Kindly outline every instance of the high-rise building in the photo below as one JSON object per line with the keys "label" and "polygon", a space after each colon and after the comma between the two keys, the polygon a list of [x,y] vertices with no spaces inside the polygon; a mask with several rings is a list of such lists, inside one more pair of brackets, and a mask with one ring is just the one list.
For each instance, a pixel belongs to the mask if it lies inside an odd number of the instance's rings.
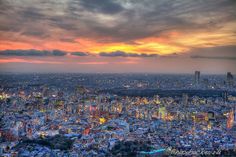
{"label": "high-rise building", "polygon": [[232,74],[230,73],[232,72],[227,72],[227,83],[229,86],[233,86],[234,82],[234,78]]}
{"label": "high-rise building", "polygon": [[222,97],[225,103],[226,102],[228,101],[228,92],[226,91],[222,93]]}
{"label": "high-rise building", "polygon": [[185,94],[185,92],[182,96],[182,103],[185,107],[186,106],[188,105],[188,94]]}
{"label": "high-rise building", "polygon": [[195,77],[194,82],[196,85],[200,84],[200,71],[195,71]]}
{"label": "high-rise building", "polygon": [[236,125],[236,104],[234,107],[233,113],[234,111],[234,125]]}

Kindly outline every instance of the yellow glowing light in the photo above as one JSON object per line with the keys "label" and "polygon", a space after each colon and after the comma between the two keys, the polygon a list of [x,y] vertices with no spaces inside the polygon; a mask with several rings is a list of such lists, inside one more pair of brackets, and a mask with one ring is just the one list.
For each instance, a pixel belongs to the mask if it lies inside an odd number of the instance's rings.
{"label": "yellow glowing light", "polygon": [[40,135],[41,138],[45,138],[46,135],[43,131]]}
{"label": "yellow glowing light", "polygon": [[212,127],[211,123],[208,123],[207,128],[208,130],[212,129]]}
{"label": "yellow glowing light", "polygon": [[40,112],[46,112],[46,109],[41,109]]}
{"label": "yellow glowing light", "polygon": [[145,105],[149,103],[147,99],[148,98],[144,98],[143,102]]}
{"label": "yellow glowing light", "polygon": [[99,118],[99,123],[102,124],[106,122],[106,119],[102,117],[103,118]]}
{"label": "yellow glowing light", "polygon": [[160,100],[154,100],[154,103],[159,104],[161,103]]}
{"label": "yellow glowing light", "polygon": [[166,108],[164,107],[160,107],[159,110],[159,115],[161,119],[165,119],[166,115]]}

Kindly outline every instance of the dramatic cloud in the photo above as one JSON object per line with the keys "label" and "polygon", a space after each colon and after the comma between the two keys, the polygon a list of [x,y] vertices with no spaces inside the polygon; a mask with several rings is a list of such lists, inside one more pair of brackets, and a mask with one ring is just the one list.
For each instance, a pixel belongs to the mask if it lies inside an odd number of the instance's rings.
{"label": "dramatic cloud", "polygon": [[191,58],[198,59],[217,59],[230,60],[236,60],[236,55],[235,57],[231,57],[219,56],[201,56],[197,55],[195,56],[191,56]]}
{"label": "dramatic cloud", "polygon": [[[87,56],[94,56],[92,57],[98,56],[88,52],[69,52],[57,50],[48,51],[44,50],[45,51],[39,50],[29,49],[31,50],[6,50],[0,51],[0,56],[46,56],[64,56],[68,54],[72,55],[73,56],[82,56],[80,57]],[[147,54],[143,53],[141,54],[129,53],[121,51],[115,51],[113,52],[101,52],[97,55],[103,57],[158,57],[158,55],[156,54]]]}
{"label": "dramatic cloud", "polygon": [[7,56],[65,56],[66,54],[67,53],[59,50],[47,51],[33,50],[33,49],[31,50],[8,50],[0,51],[0,55]]}
{"label": "dramatic cloud", "polygon": [[34,60],[29,60],[17,58],[14,58],[10,59],[0,59],[0,63],[23,63],[38,64],[63,64],[63,62],[52,61],[48,61]]}
{"label": "dramatic cloud", "polygon": [[153,54],[138,54],[128,53],[121,51],[116,51],[112,52],[100,52],[99,55],[103,57],[156,57],[159,55]]}
{"label": "dramatic cloud", "polygon": [[[169,59],[174,62],[172,65],[177,66],[181,63],[181,59],[186,58],[193,62],[198,62],[201,60],[212,62],[226,61],[230,62],[234,62],[235,53],[236,39],[236,16],[235,12],[236,4],[236,0],[187,0],[189,1],[180,0],[78,0],[0,0],[0,57],[22,56],[47,56],[43,58],[51,58],[49,56],[65,56],[59,58],[72,58],[78,60],[83,59],[73,56],[88,56],[83,58],[93,58],[92,62],[96,63],[97,59],[101,58],[100,62],[107,62],[119,59],[128,59],[132,57],[138,59],[153,61],[153,63],[144,63],[156,67],[156,57],[161,56],[157,59]],[[135,61],[125,61],[123,63],[132,63]],[[136,70],[136,65],[132,70]],[[212,60],[206,60],[207,57]],[[229,67],[228,62],[226,67]]]}
{"label": "dramatic cloud", "polygon": [[109,0],[104,0],[100,1],[94,0],[80,0],[79,4],[83,7],[84,10],[88,10],[94,12],[99,12],[107,14],[113,14],[121,12],[123,9],[123,7],[117,2]]}
{"label": "dramatic cloud", "polygon": [[91,55],[89,53],[85,52],[72,52],[71,55],[78,56],[86,56]]}
{"label": "dramatic cloud", "polygon": [[62,56],[66,55],[66,52],[65,52],[58,50],[54,50],[50,52],[51,51],[48,51],[49,53],[49,55],[58,56]]}
{"label": "dramatic cloud", "polygon": [[[222,0],[218,1],[212,0],[202,1],[190,0],[188,1],[176,0],[177,1],[169,0],[104,0],[100,1],[96,0],[70,0],[60,1],[56,0],[46,1],[18,0],[20,1],[2,0],[1,3],[1,7],[0,30],[8,32],[18,32],[17,36],[21,37],[26,36],[33,36],[39,38],[48,38],[52,40],[58,40],[66,34],[72,41],[79,37],[83,37],[95,39],[101,42],[112,42],[116,41],[123,42],[127,42],[152,36],[153,37],[160,37],[169,32],[173,31],[186,33],[187,32],[192,34],[197,32],[214,31],[227,33],[225,28],[232,28],[232,22],[235,22],[236,18],[234,12],[236,5],[235,0]],[[8,40],[14,40],[14,38],[9,35]],[[229,35],[234,35],[230,33]]]}

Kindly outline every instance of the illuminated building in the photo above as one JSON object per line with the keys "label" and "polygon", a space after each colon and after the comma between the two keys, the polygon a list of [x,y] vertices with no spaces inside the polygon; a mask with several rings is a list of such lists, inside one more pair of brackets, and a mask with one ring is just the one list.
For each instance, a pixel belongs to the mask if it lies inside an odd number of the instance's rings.
{"label": "illuminated building", "polygon": [[188,95],[187,94],[183,94],[182,99],[182,104],[185,106],[189,105],[188,104]]}
{"label": "illuminated building", "polygon": [[90,132],[90,127],[86,127],[84,131],[83,132],[84,135],[88,135]]}
{"label": "illuminated building", "polygon": [[228,92],[226,91],[222,93],[222,97],[225,103],[226,102],[228,101]]}
{"label": "illuminated building", "polygon": [[209,111],[207,114],[208,120],[214,120],[215,118],[215,113],[213,111]]}
{"label": "illuminated building", "polygon": [[234,111],[234,124],[236,127],[236,106],[235,104]]}
{"label": "illuminated building", "polygon": [[235,111],[231,110],[228,115],[227,122],[227,128],[230,129],[233,127],[234,121],[234,112]]}
{"label": "illuminated building", "polygon": [[106,119],[102,117],[100,118],[99,119],[99,123],[102,124],[106,122]]}
{"label": "illuminated building", "polygon": [[44,86],[42,92],[43,97],[48,97],[50,93],[49,92],[49,88],[46,86]]}
{"label": "illuminated building", "polygon": [[233,86],[234,82],[234,78],[232,74],[230,73],[232,72],[227,72],[227,82],[228,86],[231,86],[229,87]]}
{"label": "illuminated building", "polygon": [[207,127],[208,130],[211,130],[212,128],[212,123],[210,122],[208,122]]}
{"label": "illuminated building", "polygon": [[161,119],[165,119],[166,115],[166,111],[167,112],[165,107],[160,107],[158,111],[159,118]]}

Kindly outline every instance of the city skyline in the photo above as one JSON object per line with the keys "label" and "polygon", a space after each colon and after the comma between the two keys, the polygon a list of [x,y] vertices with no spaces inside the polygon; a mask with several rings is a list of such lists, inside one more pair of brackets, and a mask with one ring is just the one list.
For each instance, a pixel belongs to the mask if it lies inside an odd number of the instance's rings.
{"label": "city skyline", "polygon": [[94,73],[92,72],[108,73],[192,73],[198,69],[201,73],[218,74],[226,74],[228,71],[236,74],[236,39],[235,35],[236,19],[234,12],[236,4],[234,0],[223,0],[217,1],[211,0],[203,1],[172,1],[168,0],[162,1],[148,0],[144,1],[122,0],[105,0],[101,2],[90,0],[62,0],[40,1],[24,0],[16,1],[4,0],[0,2],[1,15],[0,18],[0,72],[40,72],[38,73],[51,72],[61,73],[69,72]]}

